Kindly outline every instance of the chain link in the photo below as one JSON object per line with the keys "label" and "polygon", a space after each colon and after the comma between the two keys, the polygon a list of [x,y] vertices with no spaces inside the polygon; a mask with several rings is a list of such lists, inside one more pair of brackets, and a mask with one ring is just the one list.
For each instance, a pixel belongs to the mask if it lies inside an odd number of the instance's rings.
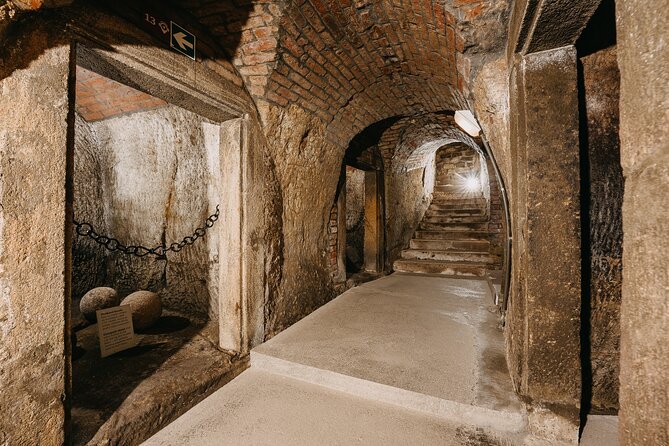
{"label": "chain link", "polygon": [[200,238],[204,237],[208,229],[212,227],[219,218],[219,207],[217,204],[216,212],[207,218],[203,227],[199,227],[194,231],[193,235],[184,237],[181,242],[175,242],[168,245],[164,244],[151,248],[135,245],[125,245],[115,238],[108,236],[98,234],[90,223],[73,221],[76,233],[80,236],[89,238],[101,245],[111,252],[118,251],[122,253],[139,257],[143,257],[149,255],[153,255],[160,258],[165,258],[168,252],[180,252],[184,247],[192,245]]}

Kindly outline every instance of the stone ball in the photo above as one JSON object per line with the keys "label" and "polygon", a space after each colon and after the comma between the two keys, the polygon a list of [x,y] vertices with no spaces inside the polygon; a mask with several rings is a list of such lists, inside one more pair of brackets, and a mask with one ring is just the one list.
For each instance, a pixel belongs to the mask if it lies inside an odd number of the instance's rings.
{"label": "stone ball", "polygon": [[98,287],[88,291],[82,298],[80,302],[80,310],[82,314],[88,321],[93,323],[97,321],[96,310],[104,309],[120,305],[120,299],[117,293],[113,288],[105,287]]}
{"label": "stone ball", "polygon": [[162,306],[160,298],[156,293],[148,291],[138,291],[128,295],[121,304],[130,306],[132,311],[133,328],[136,330],[142,330],[150,327],[158,321],[162,313]]}

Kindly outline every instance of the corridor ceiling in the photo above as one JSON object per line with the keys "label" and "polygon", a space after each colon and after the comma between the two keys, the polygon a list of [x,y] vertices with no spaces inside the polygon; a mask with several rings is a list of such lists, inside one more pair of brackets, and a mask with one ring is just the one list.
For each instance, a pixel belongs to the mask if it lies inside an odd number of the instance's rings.
{"label": "corridor ceiling", "polygon": [[188,8],[233,57],[233,61],[260,109],[273,104],[284,107],[294,104],[315,114],[330,126],[330,134],[350,137],[373,123],[392,116],[409,115],[462,108],[471,61],[462,55],[501,50],[504,45],[509,0],[299,0],[284,2],[238,0],[225,2],[191,0]]}

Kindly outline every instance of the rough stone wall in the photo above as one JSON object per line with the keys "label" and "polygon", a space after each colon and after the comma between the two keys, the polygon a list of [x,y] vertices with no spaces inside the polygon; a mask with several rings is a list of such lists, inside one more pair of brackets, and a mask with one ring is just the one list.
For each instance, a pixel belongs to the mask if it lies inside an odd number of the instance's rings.
{"label": "rough stone wall", "polygon": [[[218,150],[218,145],[207,147],[203,118],[174,106],[158,110],[142,112],[95,122],[90,126],[95,137],[93,150],[96,157],[99,182],[96,190],[89,191],[84,184],[89,176],[75,177],[75,210],[78,221],[99,221],[102,212],[103,226],[99,229],[128,245],[157,246],[164,242],[169,244],[193,233],[215,209],[216,203],[209,203],[208,190],[216,179],[216,166],[210,166],[211,151]],[[215,248],[217,239],[215,232],[220,226],[211,229],[205,238],[177,253],[169,253],[167,261],[150,256],[138,258],[120,253],[104,252],[104,284],[115,288],[123,295],[138,290],[146,289],[160,293],[166,307],[202,317],[215,316],[218,307],[215,295],[211,295],[209,269],[217,264]],[[74,261],[76,271],[89,260],[84,250],[81,255],[75,244]],[[88,135],[87,126],[78,125],[74,134]],[[74,159],[81,159],[79,151],[84,145],[77,145]],[[91,243],[76,240],[85,246]],[[82,286],[75,282],[75,289]]]}
{"label": "rough stone wall", "polygon": [[394,261],[400,258],[402,250],[406,248],[431,201],[435,175],[434,157],[429,164],[420,169],[415,169],[405,172],[393,172],[386,177],[386,264],[389,269]]}
{"label": "rough stone wall", "polygon": [[267,336],[272,336],[330,300],[334,297],[333,285],[327,262],[328,239],[327,232],[332,204],[339,178],[344,150],[327,143],[324,136],[325,127],[318,117],[294,105],[285,109],[272,107],[269,121],[264,131],[268,138],[269,155],[276,160],[276,177],[281,191],[283,235],[283,251],[281,281],[278,287],[276,299],[268,303],[267,324]]}
{"label": "rough stone wall", "polygon": [[61,40],[62,30],[51,33],[47,23],[38,22],[18,38],[0,46],[0,148],[0,389],[0,444],[58,446],[65,442],[65,401],[70,373],[66,356],[70,337],[65,335],[68,324],[69,307],[64,297],[69,293],[68,249],[70,231],[64,231],[69,214],[66,203],[66,182],[67,156],[69,45]]}
{"label": "rough stone wall", "polygon": [[491,252],[501,256],[504,254],[506,239],[506,221],[503,208],[501,191],[499,184],[495,175],[491,160],[487,157],[485,160],[487,166],[490,196],[489,203],[489,218],[488,231],[490,236],[491,248]]}
{"label": "rough stone wall", "polygon": [[[507,194],[512,195],[512,183],[511,178],[512,160],[509,133],[509,70],[505,58],[499,58],[483,65],[472,82],[472,102],[475,114],[492,151],[505,184]],[[492,178],[493,170],[489,169]]]}
{"label": "rough stone wall", "polygon": [[620,110],[621,162],[625,177],[625,193],[623,207],[623,277],[621,321],[620,420],[621,445],[652,445],[669,444],[669,335],[669,271],[667,260],[669,249],[669,138],[669,87],[666,74],[669,70],[669,53],[666,48],[669,19],[663,12],[669,10],[669,0],[628,0],[616,3],[618,47],[618,61],[621,75]]}
{"label": "rough stone wall", "polygon": [[582,58],[589,161],[590,225],[590,307],[590,323],[592,378],[592,407],[597,410],[618,410],[620,321],[619,316],[620,310],[623,266],[622,259],[623,229],[622,224],[622,208],[624,181],[620,159],[619,120],[619,96],[620,80],[615,46]]}
{"label": "rough stone wall", "polygon": [[363,258],[364,244],[364,216],[365,194],[364,184],[365,176],[365,172],[350,166],[346,166],[346,259],[347,269],[351,272],[357,272],[362,268],[364,257]]}
{"label": "rough stone wall", "polygon": [[[76,113],[75,130],[74,171],[73,194],[75,198],[73,205],[75,220],[88,222],[101,234],[107,234],[108,230],[104,214],[103,170],[100,161],[100,152],[97,141],[92,128],[80,115]],[[78,301],[89,290],[96,287],[105,285],[107,274],[106,262],[107,254],[104,248],[90,239],[74,235],[73,244],[72,287],[73,315],[78,313]]]}
{"label": "rough stone wall", "polygon": [[578,410],[581,395],[580,338],[580,260],[579,140],[576,56],[573,46],[525,56],[515,65],[511,82],[511,134],[513,191],[512,210],[514,222],[512,291],[506,319],[507,353],[510,372],[517,390],[536,404],[546,404],[566,417],[572,428],[562,431],[562,441],[575,442],[577,438]]}

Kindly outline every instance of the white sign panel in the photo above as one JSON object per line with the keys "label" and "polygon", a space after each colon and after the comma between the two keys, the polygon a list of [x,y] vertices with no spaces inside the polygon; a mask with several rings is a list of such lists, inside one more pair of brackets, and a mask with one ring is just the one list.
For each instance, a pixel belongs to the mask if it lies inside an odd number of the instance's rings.
{"label": "white sign panel", "polygon": [[132,312],[130,306],[118,306],[96,311],[98,327],[98,331],[101,353],[101,357],[105,357],[126,349],[136,346],[139,342],[139,338],[134,333],[132,321]]}

